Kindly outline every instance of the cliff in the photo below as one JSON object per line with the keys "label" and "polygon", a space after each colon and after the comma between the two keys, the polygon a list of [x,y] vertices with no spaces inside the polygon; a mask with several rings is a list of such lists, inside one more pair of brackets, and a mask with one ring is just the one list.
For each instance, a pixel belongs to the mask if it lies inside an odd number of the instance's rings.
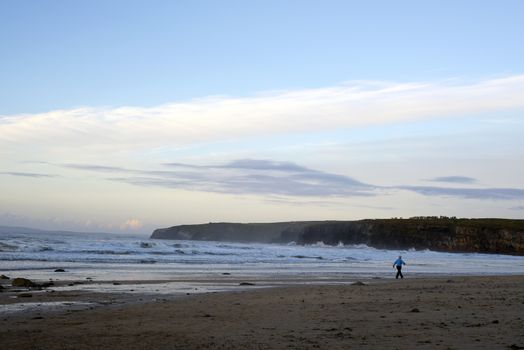
{"label": "cliff", "polygon": [[304,232],[305,227],[321,222],[310,222],[291,222],[269,223],[250,223],[246,224],[236,223],[214,223],[191,225],[186,225],[174,226],[169,228],[157,229],[152,234],[151,238],[156,239],[196,240],[223,241],[242,242],[277,243],[284,243],[294,241]]}
{"label": "cliff", "polygon": [[335,245],[341,242],[345,244],[363,244],[382,249],[427,249],[451,252],[476,252],[524,255],[524,220],[492,219],[462,219],[442,217],[421,217],[406,219],[370,219],[355,221],[328,221],[288,222],[260,224],[215,223],[196,225],[185,225],[155,230],[150,238],[161,239],[180,239],[248,242],[281,243],[294,241],[300,244],[311,244],[319,242]]}
{"label": "cliff", "polygon": [[484,219],[423,218],[413,218],[409,219],[387,219],[365,220],[349,222],[334,222],[321,225],[309,225],[300,236],[297,242],[301,244],[309,244],[319,241],[329,244],[336,244],[340,242],[347,244],[366,244],[372,247],[387,249],[407,249],[411,248],[453,252],[479,252],[524,255],[524,220]]}

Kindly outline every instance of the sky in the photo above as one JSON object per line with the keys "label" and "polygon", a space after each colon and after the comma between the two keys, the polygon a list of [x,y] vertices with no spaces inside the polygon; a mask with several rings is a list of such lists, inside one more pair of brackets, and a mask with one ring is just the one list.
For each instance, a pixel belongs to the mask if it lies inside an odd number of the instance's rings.
{"label": "sky", "polygon": [[63,230],[150,233],[154,228],[185,224],[226,221],[259,222],[302,220],[341,220],[420,216],[495,217],[524,219],[524,1],[275,1],[102,1],[0,1],[0,224]]}

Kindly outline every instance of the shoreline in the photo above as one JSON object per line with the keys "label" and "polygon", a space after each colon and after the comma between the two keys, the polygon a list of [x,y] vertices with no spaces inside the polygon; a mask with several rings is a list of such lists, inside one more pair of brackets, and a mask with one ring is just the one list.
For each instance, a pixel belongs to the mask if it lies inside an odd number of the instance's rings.
{"label": "shoreline", "polygon": [[232,276],[226,272],[226,276],[167,279],[147,280],[115,280],[49,279],[53,285],[46,286],[47,280],[39,279],[29,280],[35,283],[35,287],[19,287],[11,286],[12,280],[17,277],[6,279],[0,279],[0,311],[4,305],[18,304],[25,302],[45,303],[49,300],[64,298],[68,299],[73,298],[75,302],[81,302],[82,297],[98,299],[109,299],[121,302],[135,302],[139,300],[147,300],[164,299],[177,300],[182,298],[220,293],[234,293],[265,289],[275,289],[319,287],[346,287],[355,284],[370,286],[395,283],[397,281],[407,283],[415,281],[440,281],[451,282],[456,280],[497,279],[524,279],[524,274],[491,274],[487,275],[433,274],[415,274],[411,273],[404,279],[396,279],[393,272],[390,277],[385,277],[351,274],[344,278],[338,277],[321,278],[316,277],[285,278],[277,277],[273,278],[248,276],[246,279],[241,276]]}
{"label": "shoreline", "polygon": [[[0,293],[1,301],[0,338],[5,346],[20,349],[44,348],[49,349],[88,349],[108,346],[115,349],[140,349],[148,347],[158,349],[311,349],[385,348],[412,349],[418,348],[467,349],[524,349],[524,314],[524,275],[505,276],[461,276],[366,280],[363,285],[349,283],[341,284],[285,285],[268,288],[256,286],[244,286],[232,291],[182,294],[101,293],[76,291],[35,292],[32,297],[8,298],[13,293]],[[65,303],[61,308],[26,309],[20,312],[6,313],[6,306],[19,303]]]}

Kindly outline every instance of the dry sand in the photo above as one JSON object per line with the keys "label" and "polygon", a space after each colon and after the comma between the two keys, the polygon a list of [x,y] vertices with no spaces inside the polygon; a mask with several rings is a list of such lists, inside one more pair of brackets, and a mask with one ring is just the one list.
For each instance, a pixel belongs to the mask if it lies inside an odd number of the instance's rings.
{"label": "dry sand", "polygon": [[92,301],[88,307],[72,304],[63,309],[45,311],[29,311],[2,315],[0,322],[0,343],[3,349],[286,349],[524,349],[524,276],[505,277],[454,277],[450,279],[367,280],[365,285],[295,286],[195,295],[173,298],[149,298],[138,296],[73,292],[44,293],[28,298],[17,299],[2,297],[1,302]]}

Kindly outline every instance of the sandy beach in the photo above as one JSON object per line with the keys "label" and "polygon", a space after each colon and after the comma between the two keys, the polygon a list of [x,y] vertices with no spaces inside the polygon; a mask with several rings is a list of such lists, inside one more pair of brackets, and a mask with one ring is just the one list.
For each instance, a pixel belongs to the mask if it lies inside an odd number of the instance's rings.
{"label": "sandy beach", "polygon": [[[33,293],[31,297],[20,297],[21,291],[0,293],[4,312],[1,317],[0,340],[3,348],[18,349],[290,349],[524,349],[524,276],[507,276],[503,277],[463,277],[395,280],[389,279],[364,281],[364,284],[332,285],[302,285],[246,290],[173,296],[165,295],[116,294],[73,291]],[[24,311],[6,312],[19,302],[26,303],[66,302],[61,308],[33,309],[26,307]]]}

